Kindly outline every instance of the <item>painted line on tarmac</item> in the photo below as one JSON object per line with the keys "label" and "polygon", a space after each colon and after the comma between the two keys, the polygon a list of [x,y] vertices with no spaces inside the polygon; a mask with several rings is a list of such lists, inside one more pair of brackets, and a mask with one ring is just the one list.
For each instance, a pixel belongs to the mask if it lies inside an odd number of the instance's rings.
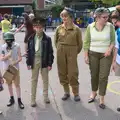
{"label": "painted line on tarmac", "polygon": [[120,95],[120,92],[117,91],[111,88],[112,85],[116,83],[120,83],[120,79],[119,81],[115,81],[108,83],[107,88],[109,91],[115,94]]}

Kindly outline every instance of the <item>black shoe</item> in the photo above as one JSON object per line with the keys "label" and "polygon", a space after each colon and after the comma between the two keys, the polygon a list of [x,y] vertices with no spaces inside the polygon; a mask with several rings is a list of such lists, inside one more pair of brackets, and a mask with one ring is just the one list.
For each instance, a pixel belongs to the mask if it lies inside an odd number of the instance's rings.
{"label": "black shoe", "polygon": [[21,100],[18,99],[18,105],[20,109],[24,109],[24,105],[21,101]]}
{"label": "black shoe", "polygon": [[2,85],[1,87],[0,85],[0,92],[4,90]]}
{"label": "black shoe", "polygon": [[80,96],[78,95],[76,96],[74,96],[74,100],[75,102],[79,102],[80,100]]}
{"label": "black shoe", "polygon": [[99,107],[103,109],[107,108],[106,107],[105,104],[99,104]]}
{"label": "black shoe", "polygon": [[88,101],[88,103],[91,103],[95,101],[95,98],[89,98]]}
{"label": "black shoe", "polygon": [[10,99],[8,104],[7,105],[9,108],[11,106],[15,103],[14,99]]}
{"label": "black shoe", "polygon": [[90,103],[94,102],[97,95],[97,93],[94,98],[90,98],[88,99],[88,103]]}
{"label": "black shoe", "polygon": [[118,112],[120,112],[120,105],[117,109]]}
{"label": "black shoe", "polygon": [[33,104],[32,102],[31,107],[36,107],[37,106],[36,102],[34,103]]}
{"label": "black shoe", "polygon": [[49,98],[45,98],[44,101],[46,104],[50,104],[50,102]]}
{"label": "black shoe", "polygon": [[70,96],[70,94],[64,94],[64,96],[62,98],[63,101],[68,100],[68,99]]}

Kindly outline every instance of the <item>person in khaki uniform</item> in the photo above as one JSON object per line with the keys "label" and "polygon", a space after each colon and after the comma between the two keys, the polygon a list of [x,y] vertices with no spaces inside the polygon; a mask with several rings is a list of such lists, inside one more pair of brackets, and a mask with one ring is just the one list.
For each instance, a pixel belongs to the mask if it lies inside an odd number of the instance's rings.
{"label": "person in khaki uniform", "polygon": [[53,54],[53,50],[51,40],[52,39],[43,32],[43,31],[45,23],[45,19],[44,18],[36,17],[33,20],[33,26],[36,32],[37,33],[34,33],[29,37],[28,42],[27,59],[27,63],[28,69],[32,69],[32,73],[31,90],[31,107],[36,107],[36,92],[38,80],[39,72],[40,72],[42,77],[43,83],[43,89],[44,101],[46,104],[50,103],[50,101],[48,97],[48,88],[49,80],[48,76],[49,72],[52,68],[53,61],[54,57]]}
{"label": "person in khaki uniform", "polygon": [[60,15],[62,19],[63,23],[62,25],[58,26],[57,30],[56,28],[55,39],[55,45],[57,49],[57,59],[58,73],[61,85],[63,86],[65,94],[64,95],[62,98],[62,100],[67,100],[70,96],[69,83],[72,88],[72,91],[74,95],[74,100],[76,101],[80,101],[79,92],[79,87],[78,76],[79,74],[77,61],[77,57],[80,52],[82,48],[82,37],[81,30],[74,24],[72,20],[73,16],[72,12],[69,8],[65,8],[61,13]]}

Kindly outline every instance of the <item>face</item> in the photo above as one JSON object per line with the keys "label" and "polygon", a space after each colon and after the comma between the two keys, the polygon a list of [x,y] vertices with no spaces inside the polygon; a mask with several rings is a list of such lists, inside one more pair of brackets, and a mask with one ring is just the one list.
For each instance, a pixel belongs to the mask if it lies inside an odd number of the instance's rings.
{"label": "face", "polygon": [[98,18],[100,22],[104,24],[108,21],[109,17],[109,14],[107,13],[103,13],[103,14],[98,17],[100,18]]}
{"label": "face", "polygon": [[64,23],[68,23],[71,19],[68,14],[67,11],[64,10],[61,14],[60,16],[63,22]]}
{"label": "face", "polygon": [[120,22],[116,19],[112,19],[112,22],[114,26],[118,26],[119,27],[120,26]]}
{"label": "face", "polygon": [[38,25],[34,26],[34,28],[37,34],[41,34],[43,31],[44,27],[41,25]]}
{"label": "face", "polygon": [[6,40],[7,47],[8,46],[11,50],[12,44],[13,43],[12,40]]}

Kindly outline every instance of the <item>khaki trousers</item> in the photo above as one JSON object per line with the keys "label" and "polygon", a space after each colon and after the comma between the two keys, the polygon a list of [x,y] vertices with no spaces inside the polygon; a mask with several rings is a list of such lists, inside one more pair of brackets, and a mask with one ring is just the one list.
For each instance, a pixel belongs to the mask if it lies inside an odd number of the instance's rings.
{"label": "khaki trousers", "polygon": [[69,88],[69,84],[71,85],[72,89],[74,95],[78,95],[79,93],[79,89],[78,74],[79,74],[77,62],[77,54],[78,56],[77,46],[60,45],[59,46],[58,44],[57,51],[57,63],[58,71],[59,79],[62,86],[63,84],[64,91],[65,93],[69,93],[70,92]]}
{"label": "khaki trousers", "polygon": [[89,66],[91,74],[91,83],[92,91],[97,91],[99,87],[99,95],[104,96],[106,93],[106,89],[108,81],[108,77],[109,75],[112,62],[112,55],[107,57],[106,56],[105,58],[103,53],[99,53],[91,51],[89,51]]}
{"label": "khaki trousers", "polygon": [[36,93],[38,80],[39,72],[40,72],[42,77],[43,83],[43,93],[44,99],[47,99],[48,97],[48,80],[49,82],[48,77],[48,68],[43,68],[41,69],[40,57],[35,57],[34,68],[32,70],[32,75],[31,90],[31,102],[34,103],[36,99]]}

